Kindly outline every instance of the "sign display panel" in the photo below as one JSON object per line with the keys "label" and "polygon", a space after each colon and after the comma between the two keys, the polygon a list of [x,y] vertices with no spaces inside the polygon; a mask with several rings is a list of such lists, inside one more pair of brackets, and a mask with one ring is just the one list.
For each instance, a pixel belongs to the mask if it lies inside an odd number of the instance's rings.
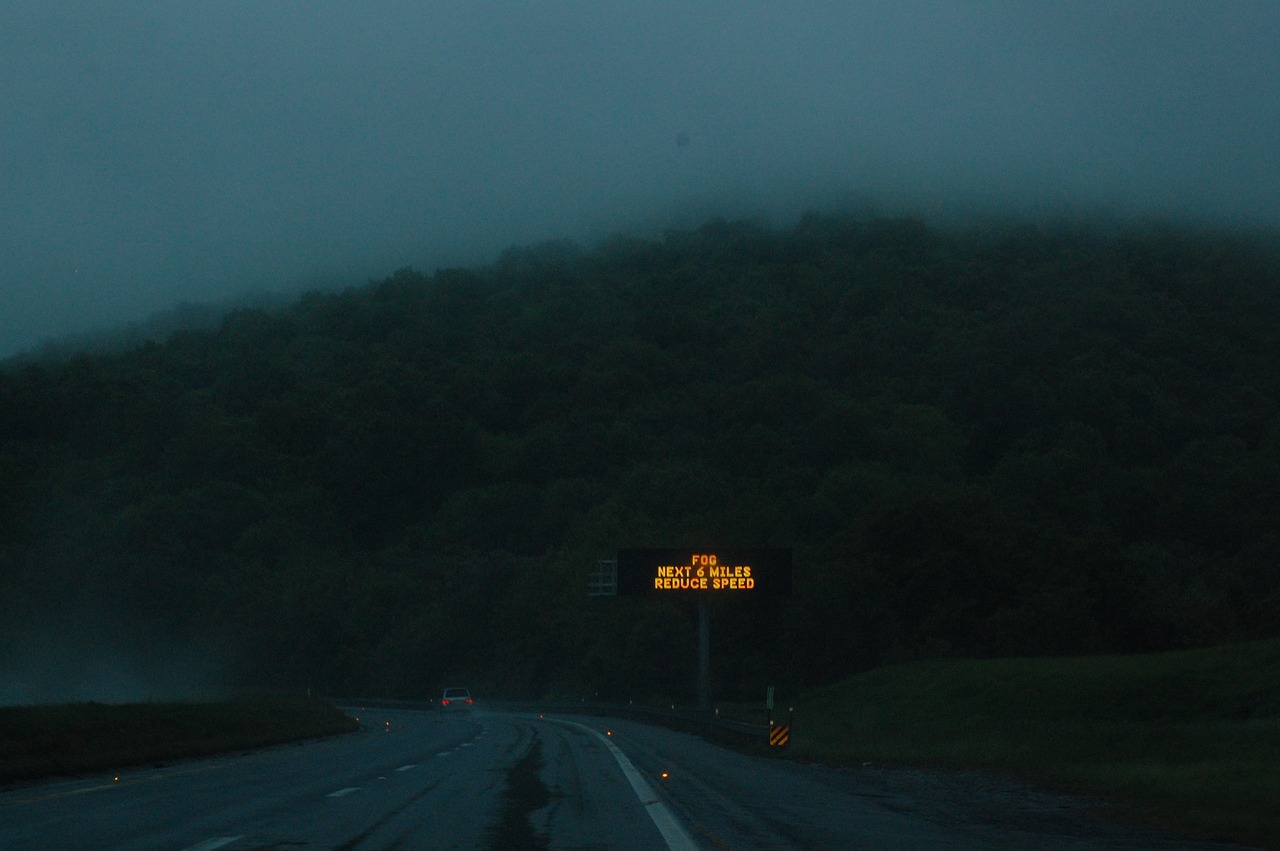
{"label": "sign display panel", "polygon": [[792,583],[792,557],[789,549],[694,549],[633,548],[619,550],[617,557],[617,594],[622,595],[663,595],[689,592],[721,596],[789,595]]}

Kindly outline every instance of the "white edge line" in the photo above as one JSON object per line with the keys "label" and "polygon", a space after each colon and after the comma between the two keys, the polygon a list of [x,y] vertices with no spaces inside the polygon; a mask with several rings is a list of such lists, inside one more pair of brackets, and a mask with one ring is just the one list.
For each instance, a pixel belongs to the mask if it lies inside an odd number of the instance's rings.
{"label": "white edge line", "polygon": [[699,847],[679,823],[668,807],[659,799],[653,789],[621,750],[605,735],[589,727],[575,722],[559,719],[549,719],[561,724],[577,727],[597,737],[613,755],[646,811],[663,837],[671,851],[698,851]]}

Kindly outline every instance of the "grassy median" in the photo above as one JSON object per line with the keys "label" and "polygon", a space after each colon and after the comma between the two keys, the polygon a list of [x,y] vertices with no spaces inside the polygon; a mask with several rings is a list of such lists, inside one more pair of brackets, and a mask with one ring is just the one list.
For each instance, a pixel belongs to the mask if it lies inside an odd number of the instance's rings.
{"label": "grassy median", "polygon": [[316,737],[354,730],[359,725],[329,703],[299,695],[256,695],[209,703],[153,703],[126,705],[82,704],[0,708],[0,783],[96,771],[198,757]]}
{"label": "grassy median", "polygon": [[1273,640],[1184,652],[1106,657],[934,661],[879,668],[809,695],[797,703],[792,753],[836,762],[988,769],[1010,772],[1061,790],[1105,796],[1136,818],[1198,834],[1247,841],[1280,848],[1280,641]]}

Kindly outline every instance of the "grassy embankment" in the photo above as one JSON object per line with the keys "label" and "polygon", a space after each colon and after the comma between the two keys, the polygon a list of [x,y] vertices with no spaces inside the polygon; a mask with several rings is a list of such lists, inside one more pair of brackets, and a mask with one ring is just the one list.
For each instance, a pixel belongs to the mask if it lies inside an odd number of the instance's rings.
{"label": "grassy embankment", "polygon": [[354,730],[359,725],[327,702],[294,695],[258,695],[211,703],[163,703],[124,705],[84,704],[0,708],[0,783],[103,770],[196,757],[287,742]]}
{"label": "grassy embankment", "polygon": [[814,693],[797,702],[792,751],[797,755],[838,762],[933,766],[1007,771],[1052,788],[1106,797],[1136,818],[1203,835],[1243,840],[1280,848],[1280,641],[1273,640],[1176,653],[1078,658],[932,661],[875,669]]}

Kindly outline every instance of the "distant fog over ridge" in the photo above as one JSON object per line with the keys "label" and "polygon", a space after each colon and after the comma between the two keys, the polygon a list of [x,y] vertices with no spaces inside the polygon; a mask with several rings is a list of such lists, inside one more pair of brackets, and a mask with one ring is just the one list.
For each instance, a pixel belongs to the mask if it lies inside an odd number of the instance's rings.
{"label": "distant fog over ridge", "polygon": [[132,321],[185,302],[220,302],[247,292],[291,290],[306,279],[363,281],[408,264],[424,269],[487,262],[509,245],[565,238],[583,241],[722,215],[793,216],[804,209],[871,200],[934,214],[976,209],[1043,212],[1100,210],[1115,215],[1165,215],[1231,226],[1280,224],[1280,4],[1269,2],[859,2],[549,2],[534,4],[425,2],[268,4],[95,0],[9,0],[0,9],[0,357],[55,337]]}

